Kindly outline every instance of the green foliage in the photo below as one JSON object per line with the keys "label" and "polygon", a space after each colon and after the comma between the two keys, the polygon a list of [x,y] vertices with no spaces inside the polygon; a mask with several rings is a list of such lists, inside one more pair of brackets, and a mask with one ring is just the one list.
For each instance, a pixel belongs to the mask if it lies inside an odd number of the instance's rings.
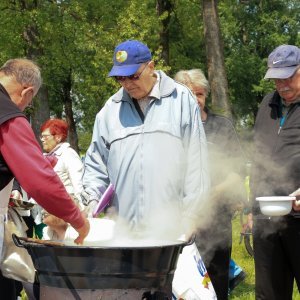
{"label": "green foliage", "polygon": [[174,2],[175,6],[174,11],[171,16],[170,27],[170,59],[171,75],[175,75],[175,73],[182,69],[202,68],[206,72],[206,64],[205,51],[203,27],[201,6],[200,1],[187,0],[183,1],[176,0]]}
{"label": "green foliage", "polygon": [[92,136],[91,132],[85,132],[79,131],[78,133],[79,143],[80,155],[83,156],[84,156],[91,142]]}
{"label": "green foliage", "polygon": [[[156,1],[151,0],[145,1],[134,0],[128,1],[91,0],[57,1],[15,1],[3,0],[0,4],[1,43],[0,48],[0,59],[2,63],[9,58],[30,55],[36,59],[41,66],[44,82],[47,88],[51,115],[61,116],[63,111],[63,89],[70,80],[70,88],[76,122],[83,131],[91,131],[95,116],[107,100],[120,87],[115,81],[106,77],[112,65],[112,57],[115,46],[126,39],[138,39],[144,41],[152,51],[157,67],[163,69],[172,76],[181,69],[200,68],[207,72],[207,66],[204,39],[201,1],[189,0],[170,0],[172,9],[158,17],[156,9]],[[241,127],[252,127],[259,104],[263,96],[273,88],[273,84],[263,80],[266,69],[266,57],[277,45],[285,43],[300,45],[299,32],[300,8],[299,1],[294,0],[252,1],[220,0],[218,6],[221,29],[224,45],[224,54],[229,86],[229,93],[234,115]],[[162,30],[162,21],[170,16],[169,31],[169,63],[168,67],[161,58],[160,34]]]}
{"label": "green foliage", "polygon": [[300,37],[298,32],[300,23],[299,20],[300,5],[298,1],[284,1],[280,0],[268,1],[246,1],[222,0],[219,6],[221,25],[224,41],[225,60],[229,84],[230,98],[236,119],[243,120],[245,126],[252,127],[258,107],[264,95],[272,89],[274,85],[262,79],[267,69],[267,57],[273,49],[281,44],[294,44],[299,46],[300,42]]}

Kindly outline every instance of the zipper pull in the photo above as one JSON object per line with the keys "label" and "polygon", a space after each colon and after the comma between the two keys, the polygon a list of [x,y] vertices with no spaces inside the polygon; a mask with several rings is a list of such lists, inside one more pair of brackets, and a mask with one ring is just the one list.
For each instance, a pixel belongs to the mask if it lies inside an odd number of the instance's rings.
{"label": "zipper pull", "polygon": [[280,126],[278,130],[278,136],[280,134],[281,130],[282,127]]}

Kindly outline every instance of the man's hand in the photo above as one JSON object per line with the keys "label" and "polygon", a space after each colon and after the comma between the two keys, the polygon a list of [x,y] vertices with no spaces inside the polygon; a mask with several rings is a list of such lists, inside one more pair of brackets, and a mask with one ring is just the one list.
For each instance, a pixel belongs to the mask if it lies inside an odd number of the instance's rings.
{"label": "man's hand", "polygon": [[43,223],[49,226],[50,229],[54,231],[60,240],[63,240],[65,236],[65,233],[67,229],[68,225],[65,221],[53,215],[43,212]]}
{"label": "man's hand", "polygon": [[83,211],[82,214],[82,215],[84,219],[84,225],[78,229],[76,229],[79,235],[74,241],[77,244],[83,244],[83,242],[85,238],[88,234],[90,229],[90,224],[85,215]]}
{"label": "man's hand", "polygon": [[10,198],[12,198],[18,200],[22,200],[22,194],[17,190],[12,190],[11,193]]}
{"label": "man's hand", "polygon": [[[293,210],[296,211],[300,211],[300,200],[294,200],[292,204]],[[289,195],[290,196],[300,196],[300,188],[298,189]]]}
{"label": "man's hand", "polygon": [[247,219],[246,223],[242,224],[242,227],[241,234],[245,234],[248,231],[252,232],[253,226],[253,217],[252,213],[248,213],[250,214],[247,214]]}
{"label": "man's hand", "polygon": [[[44,212],[43,215],[43,223],[44,223],[49,226],[50,229],[54,231],[60,240],[62,240],[65,238],[65,234],[68,227],[68,223],[67,223],[63,220],[55,216]],[[78,229],[73,228],[79,233],[78,237],[73,241],[77,244],[83,244],[83,242],[85,238],[88,234],[90,229],[90,225],[89,222],[86,217],[84,212],[82,212],[82,215],[84,219],[84,225]]]}
{"label": "man's hand", "polygon": [[12,190],[11,192],[9,201],[9,205],[13,207],[17,207],[20,206],[21,201],[23,200],[22,195],[18,190]]}
{"label": "man's hand", "polygon": [[297,200],[293,201],[293,202],[292,206],[295,211],[300,211],[300,200]]}
{"label": "man's hand", "polygon": [[93,217],[93,213],[98,203],[99,199],[96,199],[96,197],[91,197],[91,195],[84,191],[81,194],[81,199],[83,206],[84,204],[84,210],[83,208],[84,214],[85,216],[91,218]]}

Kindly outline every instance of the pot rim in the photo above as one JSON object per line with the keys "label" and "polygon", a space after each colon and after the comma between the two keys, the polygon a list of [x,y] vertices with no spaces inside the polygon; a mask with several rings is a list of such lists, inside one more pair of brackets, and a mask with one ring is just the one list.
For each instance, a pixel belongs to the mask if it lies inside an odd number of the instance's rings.
{"label": "pot rim", "polygon": [[160,248],[182,246],[186,246],[190,245],[194,242],[195,238],[196,237],[192,237],[189,241],[176,240],[178,241],[172,241],[171,240],[169,244],[157,245],[144,245],[138,246],[120,245],[116,245],[106,246],[108,245],[88,246],[66,245],[62,243],[61,245],[57,245],[45,244],[35,243],[31,241],[26,241],[23,237],[22,239],[17,236],[18,235],[13,234],[13,239],[16,246],[21,247],[27,248],[34,247],[44,247],[68,249],[95,249],[110,250],[124,250],[149,249]]}

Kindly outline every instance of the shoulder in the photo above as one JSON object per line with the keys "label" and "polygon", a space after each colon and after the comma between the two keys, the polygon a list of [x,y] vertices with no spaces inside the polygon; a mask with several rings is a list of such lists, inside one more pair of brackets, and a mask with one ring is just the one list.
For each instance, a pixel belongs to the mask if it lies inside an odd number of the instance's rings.
{"label": "shoulder", "polygon": [[0,125],[9,120],[18,117],[25,117],[24,113],[20,111],[20,109],[7,97],[3,95],[0,95]]}
{"label": "shoulder", "polygon": [[33,131],[27,119],[24,115],[23,115],[9,119],[0,126],[0,131],[9,135],[13,135],[14,139],[20,138],[22,142],[29,142],[32,140],[36,141]]}
{"label": "shoulder", "polygon": [[58,155],[67,156],[71,156],[70,155],[73,157],[76,156],[76,157],[78,156],[79,157],[78,153],[74,150],[68,142],[65,142],[61,144],[61,146],[54,152]]}
{"label": "shoulder", "polygon": [[232,120],[225,116],[218,114],[210,112],[208,112],[207,124],[208,123],[213,123],[217,125],[222,126],[230,127],[234,128],[234,126]]}
{"label": "shoulder", "polygon": [[274,91],[270,93],[266,94],[262,101],[260,105],[261,106],[269,106],[273,104],[274,105],[278,105],[280,101],[280,97],[278,93],[279,92]]}
{"label": "shoulder", "polygon": [[178,97],[181,95],[187,95],[193,98],[193,94],[192,93],[188,88],[188,87],[183,84],[176,81],[167,75],[162,71],[157,71],[161,79],[160,90],[162,97],[165,97],[171,95],[175,95]]}
{"label": "shoulder", "polygon": [[265,96],[259,106],[259,107],[256,118],[256,122],[261,119],[264,119],[264,115],[267,114],[268,114],[272,111],[278,114],[278,112],[280,107],[280,103],[281,99],[279,95],[276,91],[273,91]]}
{"label": "shoulder", "polygon": [[228,118],[224,116],[216,114],[209,113],[206,121],[204,127],[205,131],[207,135],[208,139],[213,140],[215,140],[214,139],[220,143],[223,141],[222,143],[226,143],[229,142],[224,140],[228,140],[232,138],[237,139],[237,133],[234,126],[233,122]]}
{"label": "shoulder", "polygon": [[129,95],[126,93],[123,87],[121,87],[118,91],[109,98],[105,104],[104,107],[108,107],[120,104],[124,101],[129,101],[130,99]]}

